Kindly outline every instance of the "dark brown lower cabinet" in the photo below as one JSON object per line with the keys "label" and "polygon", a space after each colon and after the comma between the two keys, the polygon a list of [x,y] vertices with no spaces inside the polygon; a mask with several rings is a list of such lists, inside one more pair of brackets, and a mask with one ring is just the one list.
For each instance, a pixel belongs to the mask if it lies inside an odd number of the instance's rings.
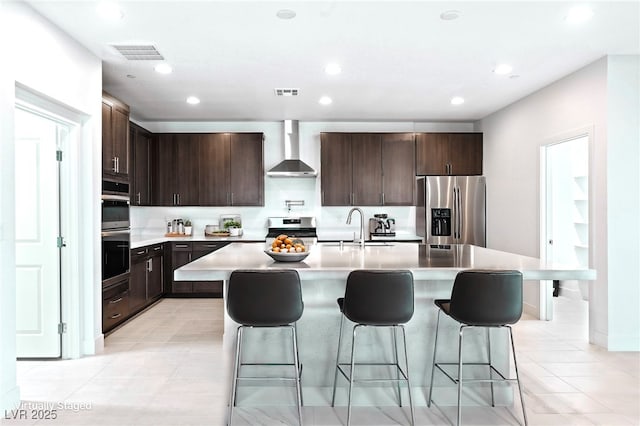
{"label": "dark brown lower cabinet", "polygon": [[102,327],[103,333],[109,331],[126,320],[130,313],[129,302],[129,278],[127,278],[122,281],[111,286],[103,290],[103,301],[102,305],[103,321]]}
{"label": "dark brown lower cabinet", "polygon": [[163,294],[163,244],[156,244],[131,250],[131,256],[129,304],[131,313],[135,313],[156,301]]}
{"label": "dark brown lower cabinet", "polygon": [[178,268],[196,259],[219,249],[227,245],[227,242],[172,242],[168,243],[171,248],[171,261],[167,269],[171,273],[166,282],[171,282],[171,295],[181,297],[222,297],[222,281],[175,281],[173,278],[173,271]]}

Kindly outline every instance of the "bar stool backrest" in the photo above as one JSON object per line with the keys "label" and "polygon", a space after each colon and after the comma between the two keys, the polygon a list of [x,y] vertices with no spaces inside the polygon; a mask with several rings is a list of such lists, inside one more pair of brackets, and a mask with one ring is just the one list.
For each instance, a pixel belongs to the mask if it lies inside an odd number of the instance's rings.
{"label": "bar stool backrest", "polygon": [[237,270],[232,272],[228,283],[227,302],[227,311],[232,320],[240,324],[252,326],[278,326],[290,324],[297,321],[302,315],[304,306],[301,292],[300,279],[297,271],[293,270]]}
{"label": "bar stool backrest", "polygon": [[355,270],[350,273],[347,279],[343,310],[345,316],[353,322],[368,325],[393,325],[406,323],[412,318],[414,311],[414,284],[412,272],[405,270],[386,271],[382,270]]}
{"label": "bar stool backrest", "polygon": [[522,287],[523,283],[522,275],[519,271],[501,270],[468,270],[457,273],[454,283],[451,298],[449,315],[458,321],[465,324],[483,326],[496,326],[516,323],[522,315],[523,303]]}

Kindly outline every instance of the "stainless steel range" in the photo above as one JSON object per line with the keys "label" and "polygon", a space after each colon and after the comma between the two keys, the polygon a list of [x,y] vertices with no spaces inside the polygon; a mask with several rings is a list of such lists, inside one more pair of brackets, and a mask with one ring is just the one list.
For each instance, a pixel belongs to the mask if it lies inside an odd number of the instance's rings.
{"label": "stainless steel range", "polygon": [[296,237],[308,242],[313,243],[317,242],[316,222],[315,217],[270,217],[268,220],[268,233],[266,237],[268,239],[277,237],[278,235],[285,234],[291,237]]}

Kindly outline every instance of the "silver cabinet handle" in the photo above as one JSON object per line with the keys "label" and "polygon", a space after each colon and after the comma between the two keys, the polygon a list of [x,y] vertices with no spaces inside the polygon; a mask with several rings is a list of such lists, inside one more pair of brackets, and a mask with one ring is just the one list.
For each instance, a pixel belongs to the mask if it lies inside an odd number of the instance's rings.
{"label": "silver cabinet handle", "polygon": [[116,304],[122,301],[123,299],[121,296],[120,298],[113,300],[109,301],[109,304]]}
{"label": "silver cabinet handle", "polygon": [[382,194],[382,205],[385,205],[385,196],[383,191]]}
{"label": "silver cabinet handle", "polygon": [[141,194],[139,191],[136,196],[137,200],[137,204],[140,205],[141,203]]}
{"label": "silver cabinet handle", "polygon": [[118,313],[113,315],[109,318],[111,319],[115,319],[120,317],[121,315],[122,314]]}
{"label": "silver cabinet handle", "polygon": [[152,272],[153,270],[153,259],[148,259],[147,262],[147,272]]}
{"label": "silver cabinet handle", "polygon": [[136,252],[137,255],[141,255],[145,253],[146,251],[147,250],[143,250]]}
{"label": "silver cabinet handle", "polygon": [[175,247],[178,248],[186,248],[189,246],[186,244],[176,244]]}
{"label": "silver cabinet handle", "polygon": [[180,199],[180,195],[178,192],[177,197],[177,204],[179,205],[181,204]]}
{"label": "silver cabinet handle", "polygon": [[160,246],[158,246],[154,248],[154,251],[157,251],[162,249],[162,247]]}
{"label": "silver cabinet handle", "polygon": [[231,205],[234,205],[234,194],[232,191],[230,194]]}
{"label": "silver cabinet handle", "polygon": [[113,172],[116,173],[117,171],[117,157],[114,156],[112,159],[113,165]]}

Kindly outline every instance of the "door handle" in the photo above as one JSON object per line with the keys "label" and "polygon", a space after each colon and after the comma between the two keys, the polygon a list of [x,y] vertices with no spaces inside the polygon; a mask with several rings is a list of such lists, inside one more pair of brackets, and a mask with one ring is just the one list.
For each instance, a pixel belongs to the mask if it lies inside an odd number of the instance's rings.
{"label": "door handle", "polygon": [[553,245],[553,239],[551,239],[548,241],[549,245]]}

